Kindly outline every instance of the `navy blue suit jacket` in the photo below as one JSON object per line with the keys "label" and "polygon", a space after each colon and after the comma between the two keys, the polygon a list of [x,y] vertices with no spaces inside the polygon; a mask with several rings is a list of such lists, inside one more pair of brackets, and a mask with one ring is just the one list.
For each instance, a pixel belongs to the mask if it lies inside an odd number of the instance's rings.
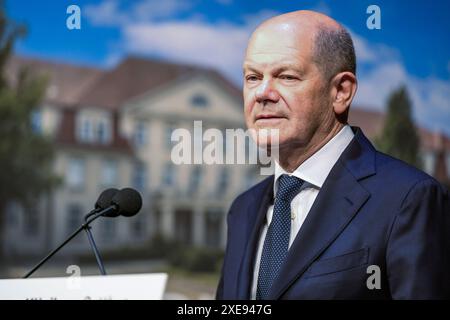
{"label": "navy blue suit jacket", "polygon": [[[269,293],[269,299],[434,299],[449,298],[450,282],[450,219],[448,190],[428,175],[398,160],[376,151],[359,128],[355,128],[355,136],[330,172],[291,247],[285,262]],[[249,299],[252,282],[257,245],[268,207],[273,199],[273,175],[236,198],[227,214],[228,238],[222,273],[216,297],[220,299]],[[373,265],[379,266],[381,289],[368,289],[367,280],[376,273],[367,267]]]}

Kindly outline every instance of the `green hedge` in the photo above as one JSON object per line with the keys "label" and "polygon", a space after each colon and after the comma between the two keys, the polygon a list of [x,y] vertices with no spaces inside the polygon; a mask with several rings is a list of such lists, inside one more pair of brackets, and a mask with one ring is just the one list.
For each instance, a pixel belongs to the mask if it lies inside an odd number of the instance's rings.
{"label": "green hedge", "polygon": [[171,265],[193,272],[219,272],[222,265],[223,255],[222,250],[208,248],[188,247],[184,247],[180,246],[177,250],[172,250],[169,255],[168,260]]}
{"label": "green hedge", "polygon": [[[102,258],[106,261],[135,260],[144,259],[164,259],[168,261],[170,265],[192,272],[216,272],[220,271],[223,259],[223,250],[211,248],[204,248],[189,246],[173,241],[166,240],[164,237],[157,235],[146,245],[138,248],[129,247],[125,247],[111,251],[107,251],[101,252]],[[87,262],[96,262],[93,256],[90,252],[77,258],[80,263]]]}

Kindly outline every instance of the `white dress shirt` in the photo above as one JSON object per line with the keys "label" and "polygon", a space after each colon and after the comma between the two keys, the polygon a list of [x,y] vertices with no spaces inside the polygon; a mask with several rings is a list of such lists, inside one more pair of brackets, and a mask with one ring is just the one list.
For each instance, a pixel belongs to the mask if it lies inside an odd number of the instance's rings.
{"label": "white dress shirt", "polygon": [[[302,163],[295,171],[290,174],[283,169],[278,163],[275,164],[274,191],[274,195],[276,195],[278,184],[278,178],[283,174],[293,175],[305,181],[304,186],[298,195],[291,201],[291,227],[289,245],[290,248],[315,200],[320,190],[328,175],[342,153],[349,144],[353,138],[354,134],[349,125],[346,125],[328,142],[320,149],[309,158]],[[256,293],[260,263],[265,237],[273,215],[273,204],[267,209],[266,222],[260,236],[254,267],[251,295],[252,300],[256,298]]]}

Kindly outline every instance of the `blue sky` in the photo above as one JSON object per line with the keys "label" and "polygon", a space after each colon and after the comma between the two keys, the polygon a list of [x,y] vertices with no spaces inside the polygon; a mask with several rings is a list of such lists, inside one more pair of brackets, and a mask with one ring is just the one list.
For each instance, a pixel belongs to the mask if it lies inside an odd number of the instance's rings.
{"label": "blue sky", "polygon": [[[441,130],[450,135],[450,41],[450,1],[443,0],[433,1],[367,1],[363,0],[315,1],[267,0],[263,1],[227,0],[146,0],[126,1],[114,0],[80,1],[52,0],[40,1],[8,0],[6,4],[7,13],[12,20],[26,24],[29,30],[27,37],[17,42],[15,50],[20,54],[67,62],[104,67],[112,67],[128,54],[132,54],[212,67],[221,71],[233,82],[240,85],[242,59],[247,39],[254,27],[264,19],[285,12],[302,9],[311,9],[330,15],[349,29],[354,39],[358,61],[359,88],[354,105],[383,111],[388,94],[401,84],[407,84],[413,103],[414,117],[419,124],[433,130]],[[70,30],[66,28],[66,7],[76,3],[81,9],[81,30]],[[369,30],[366,26],[367,17],[366,8],[372,4],[378,5],[381,10],[381,30]]]}

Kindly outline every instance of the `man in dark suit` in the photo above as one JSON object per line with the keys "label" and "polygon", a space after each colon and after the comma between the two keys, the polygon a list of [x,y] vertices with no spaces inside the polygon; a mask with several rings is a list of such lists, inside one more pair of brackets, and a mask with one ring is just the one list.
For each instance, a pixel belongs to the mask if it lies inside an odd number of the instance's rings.
{"label": "man in dark suit", "polygon": [[330,17],[310,11],[298,11],[275,17],[265,22],[256,29],[249,42],[244,63],[244,110],[247,126],[252,129],[279,129],[279,158],[276,162],[274,174],[241,195],[233,202],[228,215],[228,239],[221,278],[217,291],[217,299],[432,299],[449,298],[450,278],[450,218],[448,192],[430,176],[398,160],[376,151],[360,129],[347,125],[349,108],[357,88],[355,55],[351,37],[345,29]]}

